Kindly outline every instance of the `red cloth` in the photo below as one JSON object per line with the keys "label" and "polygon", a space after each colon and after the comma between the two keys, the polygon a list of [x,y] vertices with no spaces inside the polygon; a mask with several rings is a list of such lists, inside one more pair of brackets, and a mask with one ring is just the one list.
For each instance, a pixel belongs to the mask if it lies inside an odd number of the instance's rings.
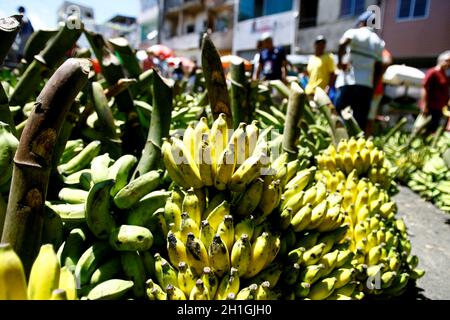
{"label": "red cloth", "polygon": [[434,67],[427,71],[423,83],[423,85],[428,94],[428,105],[429,109],[440,110],[445,106],[446,106],[449,100],[449,85],[450,83],[448,78],[446,75],[444,70],[441,70]]}

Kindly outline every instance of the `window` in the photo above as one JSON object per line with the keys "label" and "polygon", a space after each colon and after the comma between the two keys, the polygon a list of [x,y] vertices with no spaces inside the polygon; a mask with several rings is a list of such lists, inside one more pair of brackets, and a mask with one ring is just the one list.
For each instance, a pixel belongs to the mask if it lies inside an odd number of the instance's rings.
{"label": "window", "polygon": [[399,20],[407,20],[424,18],[428,15],[429,5],[430,0],[399,0],[398,5],[398,11],[397,16]]}
{"label": "window", "polygon": [[239,9],[238,20],[241,21],[256,18],[262,16],[270,15],[274,14],[288,11],[292,10],[293,0],[240,0],[239,3]]}
{"label": "window", "polygon": [[365,11],[365,0],[342,0],[341,3],[341,8],[340,15],[343,17],[357,16]]}
{"label": "window", "polygon": [[318,6],[318,0],[310,0],[308,1],[302,1],[301,4],[300,10],[299,25],[299,29],[311,27],[313,27],[317,25]]}

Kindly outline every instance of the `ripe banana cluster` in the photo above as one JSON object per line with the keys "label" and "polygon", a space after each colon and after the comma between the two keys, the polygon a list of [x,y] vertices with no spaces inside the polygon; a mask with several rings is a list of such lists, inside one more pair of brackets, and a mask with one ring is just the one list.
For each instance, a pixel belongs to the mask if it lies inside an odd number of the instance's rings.
{"label": "ripe banana cluster", "polygon": [[389,189],[392,180],[387,162],[385,162],[385,152],[376,148],[372,140],[367,140],[362,137],[358,139],[352,137],[347,140],[341,140],[337,146],[331,145],[321,154],[317,156],[318,169],[326,169],[333,172],[340,171],[348,175],[355,169],[359,177],[367,176],[373,183],[379,183],[385,189]]}
{"label": "ripe banana cluster", "polygon": [[52,244],[48,244],[41,246],[39,253],[33,264],[27,283],[22,263],[20,259],[9,244],[0,244],[0,300],[77,300],[76,280],[73,274],[69,271],[67,267],[61,267]]}

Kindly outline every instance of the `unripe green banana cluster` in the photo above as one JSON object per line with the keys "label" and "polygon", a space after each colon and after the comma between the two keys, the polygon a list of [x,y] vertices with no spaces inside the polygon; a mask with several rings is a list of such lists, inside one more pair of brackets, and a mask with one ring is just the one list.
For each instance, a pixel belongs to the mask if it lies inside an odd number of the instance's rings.
{"label": "unripe green banana cluster", "polygon": [[0,300],[77,300],[77,293],[76,280],[74,276],[67,267],[61,267],[54,249],[53,245],[47,244],[41,246],[39,253],[32,266],[27,285],[27,283],[22,263],[20,259],[9,244],[0,244]]}
{"label": "unripe green banana cluster", "polygon": [[375,147],[371,139],[366,140],[362,137],[358,139],[352,137],[348,140],[344,139],[340,141],[336,147],[332,144],[321,154],[317,155],[318,169],[326,169],[333,172],[338,170],[343,172],[348,175],[354,170],[356,170],[358,177],[368,177],[374,183],[379,183],[383,188],[388,190],[391,185],[392,179],[388,165],[388,162],[385,162],[385,152]]}

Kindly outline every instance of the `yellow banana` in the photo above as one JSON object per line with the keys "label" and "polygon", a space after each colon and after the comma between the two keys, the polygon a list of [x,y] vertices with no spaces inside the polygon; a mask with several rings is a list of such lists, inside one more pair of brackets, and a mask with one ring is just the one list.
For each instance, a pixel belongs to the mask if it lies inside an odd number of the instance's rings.
{"label": "yellow banana", "polygon": [[246,278],[250,278],[254,276],[260,272],[264,267],[270,255],[271,244],[270,239],[270,234],[267,232],[263,232],[260,236],[256,238],[252,245],[250,259],[250,264],[246,274],[242,277]]}
{"label": "yellow banana", "polygon": [[229,202],[225,200],[216,207],[211,212],[207,217],[206,219],[214,230],[217,230],[221,222],[224,220],[225,216],[230,214],[230,207]]}
{"label": "yellow banana", "polygon": [[173,181],[184,188],[189,188],[191,184],[185,179],[188,177],[185,177],[178,167],[179,163],[176,162],[174,156],[172,152],[172,147],[170,142],[163,138],[163,143],[161,149],[162,156],[165,167],[169,175]]}
{"label": "yellow banana", "polygon": [[219,280],[213,271],[210,267],[204,267],[203,272],[201,278],[204,284],[207,288],[209,292],[211,298],[214,297],[217,291],[219,284]]}
{"label": "yellow banana", "polygon": [[196,282],[194,287],[190,293],[189,298],[189,300],[210,300],[210,295],[208,290],[201,279],[198,279]]}
{"label": "yellow banana", "polygon": [[226,190],[227,186],[230,181],[236,166],[235,157],[236,159],[236,146],[233,144],[229,144],[226,149],[222,152],[220,156],[217,165],[217,171],[215,175],[214,183],[215,187],[219,190]]}
{"label": "yellow banana", "polygon": [[201,224],[200,235],[200,239],[207,249],[209,247],[213,240],[215,234],[215,230],[211,227],[208,221],[209,220],[203,220]]}
{"label": "yellow banana", "polygon": [[229,253],[227,247],[218,234],[216,235],[208,249],[208,253],[210,265],[215,273],[216,273],[218,277],[222,277],[224,274],[230,270],[230,260]]}
{"label": "yellow banana", "polygon": [[228,215],[224,217],[224,221],[220,224],[217,230],[217,233],[221,238],[227,247],[227,248],[230,253],[233,246],[234,240],[234,230],[233,217],[232,215]]}
{"label": "yellow banana", "polygon": [[231,251],[231,266],[238,270],[238,275],[241,277],[245,275],[248,269],[250,263],[251,245],[249,238],[247,234],[243,234],[234,244]]}
{"label": "yellow banana", "polygon": [[194,125],[191,123],[189,123],[183,135],[183,140],[182,140],[186,148],[190,153],[193,159],[195,159],[195,153],[196,151],[195,146],[195,142]]}
{"label": "yellow banana", "polygon": [[169,231],[167,238],[167,247],[169,259],[173,266],[178,266],[180,262],[185,261],[187,261],[186,250],[186,248],[183,242],[175,236],[175,234],[171,231]]}
{"label": "yellow banana", "polygon": [[256,297],[256,292],[258,289],[258,285],[254,284],[251,284],[251,285],[240,290],[236,297],[236,300],[254,300]]}
{"label": "yellow banana", "polygon": [[209,144],[208,140],[202,141],[198,152],[201,154],[198,156],[199,160],[197,161],[199,168],[199,172],[202,180],[206,186],[214,186],[214,179],[213,160],[211,154],[211,147]]}
{"label": "yellow banana", "polygon": [[58,286],[60,274],[60,265],[52,244],[47,244],[42,246],[41,247],[39,253],[33,264],[29,278],[28,289],[28,297],[32,300],[47,300],[51,298],[52,293]]}
{"label": "yellow banana", "polygon": [[246,159],[250,157],[253,153],[256,147],[258,141],[259,131],[258,122],[259,121],[255,120],[249,125],[247,125],[245,129],[246,133],[246,138],[245,142],[246,146],[245,151],[245,157]]}
{"label": "yellow banana", "polygon": [[261,200],[263,193],[263,181],[261,178],[257,178],[245,191],[242,197],[239,201],[236,206],[236,214],[245,216],[252,214],[257,207]]}
{"label": "yellow banana", "polygon": [[332,294],[335,287],[337,281],[336,278],[332,277],[330,278],[326,278],[318,282],[311,286],[310,291],[307,297],[312,300],[323,300],[325,299]]}
{"label": "yellow banana", "polygon": [[195,193],[193,188],[190,188],[187,192],[184,198],[182,205],[182,212],[187,212],[189,216],[190,217],[194,220],[198,227],[199,226],[200,226],[202,218],[202,213],[203,209],[199,198],[196,193]]}
{"label": "yellow banana", "polygon": [[254,216],[250,215],[241,220],[240,222],[236,224],[235,228],[234,236],[234,240],[235,242],[239,240],[242,236],[243,234],[247,234],[249,239],[252,239],[255,228]]}
{"label": "yellow banana", "polygon": [[182,290],[177,287],[172,285],[173,284],[169,284],[166,288],[166,292],[168,300],[187,300],[186,296],[183,292]]}
{"label": "yellow banana", "polygon": [[185,146],[181,140],[175,137],[171,138],[171,150],[173,158],[177,167],[179,171],[182,175],[185,181],[191,186],[195,188],[200,188],[204,185],[201,179],[200,173],[198,168],[194,161],[190,152]]}
{"label": "yellow banana", "polygon": [[58,289],[63,289],[66,293],[67,300],[77,300],[77,285],[76,280],[73,274],[68,268],[64,266],[64,267],[61,268],[60,273]]}
{"label": "yellow banana", "polygon": [[187,237],[186,245],[187,261],[190,267],[198,276],[201,275],[204,266],[208,266],[209,264],[208,253],[204,245],[193,233],[189,233]]}
{"label": "yellow banana", "polygon": [[183,242],[187,238],[188,233],[193,233],[198,238],[200,234],[200,230],[196,222],[185,212],[184,211],[181,215],[181,224],[180,228],[179,237]]}
{"label": "yellow banana", "polygon": [[221,155],[225,149],[227,145],[228,141],[228,129],[226,119],[226,114],[220,114],[213,124],[211,128],[209,136],[210,140],[212,162],[214,174],[217,172],[217,165],[219,161]]}
{"label": "yellow banana", "polygon": [[[206,136],[207,138],[210,131],[208,126],[208,122],[206,117],[202,117],[197,124],[194,129],[194,148],[195,150],[199,150],[200,146],[201,146],[203,141],[205,141],[204,139]],[[193,156],[196,163],[200,163],[199,160],[199,155],[195,155],[198,157]]]}
{"label": "yellow banana", "polygon": [[240,284],[240,280],[238,274],[237,269],[233,268],[231,268],[229,273],[226,274],[221,281],[217,290],[215,297],[216,300],[225,300],[230,293],[237,295],[239,291]]}
{"label": "yellow banana", "polygon": [[181,289],[186,296],[189,296],[190,292],[191,292],[195,285],[196,279],[192,271],[186,263],[186,262],[182,261],[178,264],[178,268],[177,279],[179,288]]}
{"label": "yellow banana", "polygon": [[24,270],[20,259],[9,244],[0,244],[0,300],[27,300],[27,288]]}
{"label": "yellow banana", "polygon": [[270,162],[268,156],[260,152],[255,154],[251,156],[242,163],[236,170],[233,174],[229,182],[229,186],[230,190],[237,192],[241,192],[254,180],[261,175],[261,169]]}

